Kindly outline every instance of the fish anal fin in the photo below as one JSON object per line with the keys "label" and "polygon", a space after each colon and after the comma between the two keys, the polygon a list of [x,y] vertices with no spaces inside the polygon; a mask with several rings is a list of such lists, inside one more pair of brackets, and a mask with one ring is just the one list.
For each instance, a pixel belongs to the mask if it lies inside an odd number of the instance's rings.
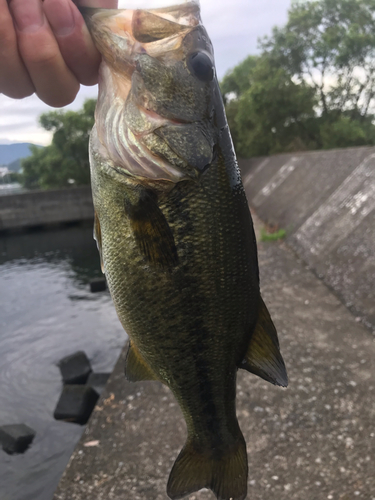
{"label": "fish anal fin", "polygon": [[142,254],[151,264],[166,268],[172,268],[177,265],[178,261],[177,251],[172,231],[164,215],[157,204],[157,198],[152,191],[144,189],[138,193],[137,199],[124,198],[125,214],[129,217],[131,227],[138,247]]}
{"label": "fish anal fin", "polygon": [[245,500],[247,492],[247,480],[248,470],[246,445],[241,434],[241,438],[225,451],[218,455],[211,450],[203,451],[195,447],[192,441],[188,440],[184,447],[181,451],[174,464],[169,477],[167,488],[167,494],[173,500],[181,499],[187,495],[203,488],[211,489],[219,500]]}
{"label": "fish anal fin", "polygon": [[143,381],[150,380],[159,380],[155,374],[148,365],[139,352],[134,343],[130,342],[125,362],[125,375],[127,380],[131,382]]}
{"label": "fish anal fin", "polygon": [[268,310],[261,297],[258,320],[252,335],[247,351],[243,360],[239,367],[252,373],[275,385],[287,387],[288,383],[288,378],[284,361],[280,352],[278,339],[276,330],[271,318]]}
{"label": "fish anal fin", "polygon": [[103,274],[105,274],[105,269],[103,261],[102,250],[102,243],[101,228],[99,219],[97,214],[95,210],[94,221],[94,238],[97,244],[97,247],[99,252],[101,268]]}

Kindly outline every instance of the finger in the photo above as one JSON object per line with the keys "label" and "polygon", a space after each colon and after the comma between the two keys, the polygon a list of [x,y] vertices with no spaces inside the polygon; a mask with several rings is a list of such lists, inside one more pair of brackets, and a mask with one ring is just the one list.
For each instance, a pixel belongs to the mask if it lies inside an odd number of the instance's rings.
{"label": "finger", "polygon": [[34,86],[22,61],[18,52],[17,43],[17,39],[13,22],[6,0],[0,0],[0,88],[0,92],[12,98],[23,98],[30,95],[35,91]]}
{"label": "finger", "polygon": [[85,23],[80,13],[75,5],[69,0],[44,0],[43,7],[44,12],[52,29],[59,47],[63,59],[80,83],[87,85],[94,85],[98,79],[98,69],[101,58],[99,53],[93,43]]}
{"label": "finger", "polygon": [[60,107],[72,103],[79,89],[79,83],[65,63],[55,38],[50,28],[47,20],[43,12],[40,0],[12,0],[10,6],[17,32],[19,52],[33,82],[37,94],[41,100],[54,107]]}
{"label": "finger", "polygon": [[80,6],[90,7],[101,8],[117,8],[118,6],[118,0],[74,0],[77,5]]}

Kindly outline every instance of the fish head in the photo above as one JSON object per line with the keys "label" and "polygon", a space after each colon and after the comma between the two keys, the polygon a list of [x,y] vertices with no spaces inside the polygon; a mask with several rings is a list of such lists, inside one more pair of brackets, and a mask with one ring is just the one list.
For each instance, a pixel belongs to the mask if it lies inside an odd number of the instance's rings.
{"label": "fish head", "polygon": [[117,170],[144,183],[158,181],[168,181],[174,184],[182,180],[197,180],[213,161],[217,131],[215,110],[219,92],[215,71],[213,49],[211,42],[200,20],[199,4],[194,1],[165,9],[134,10],[83,9],[83,14],[97,48],[102,53],[102,63],[100,69],[99,94],[96,112],[96,139]]}

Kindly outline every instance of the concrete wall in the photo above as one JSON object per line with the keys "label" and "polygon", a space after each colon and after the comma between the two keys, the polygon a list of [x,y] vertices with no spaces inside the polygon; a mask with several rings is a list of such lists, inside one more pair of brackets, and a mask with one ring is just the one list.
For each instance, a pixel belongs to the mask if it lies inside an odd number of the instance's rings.
{"label": "concrete wall", "polygon": [[94,214],[90,187],[86,186],[84,187],[45,191],[34,191],[12,195],[0,196],[0,231],[10,229],[25,228],[42,225],[64,223],[88,219],[92,219]]}
{"label": "concrete wall", "polygon": [[367,325],[375,329],[375,147],[362,147],[357,148],[278,155],[241,161],[240,166],[246,191],[250,204],[263,221],[287,230],[286,240],[320,277],[337,292],[347,306],[364,319]]}

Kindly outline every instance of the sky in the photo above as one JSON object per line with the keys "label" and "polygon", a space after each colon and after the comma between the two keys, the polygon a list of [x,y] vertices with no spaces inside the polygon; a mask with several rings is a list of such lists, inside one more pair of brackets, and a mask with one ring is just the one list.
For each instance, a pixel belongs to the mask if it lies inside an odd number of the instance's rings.
{"label": "sky", "polygon": [[[272,27],[276,25],[282,26],[287,21],[287,13],[291,0],[200,0],[202,19],[214,46],[217,73],[220,80],[227,71],[234,67],[248,55],[257,53],[258,38],[271,34]],[[42,102],[34,95],[21,100],[13,100],[0,93],[0,143],[27,142],[44,145],[48,145],[51,140],[51,133],[43,130],[38,124],[38,116],[53,109]],[[73,104],[62,109],[79,110],[86,98],[95,98],[97,94],[97,86],[92,87],[82,87]],[[119,8],[132,7],[139,4],[139,0],[120,0]]]}

